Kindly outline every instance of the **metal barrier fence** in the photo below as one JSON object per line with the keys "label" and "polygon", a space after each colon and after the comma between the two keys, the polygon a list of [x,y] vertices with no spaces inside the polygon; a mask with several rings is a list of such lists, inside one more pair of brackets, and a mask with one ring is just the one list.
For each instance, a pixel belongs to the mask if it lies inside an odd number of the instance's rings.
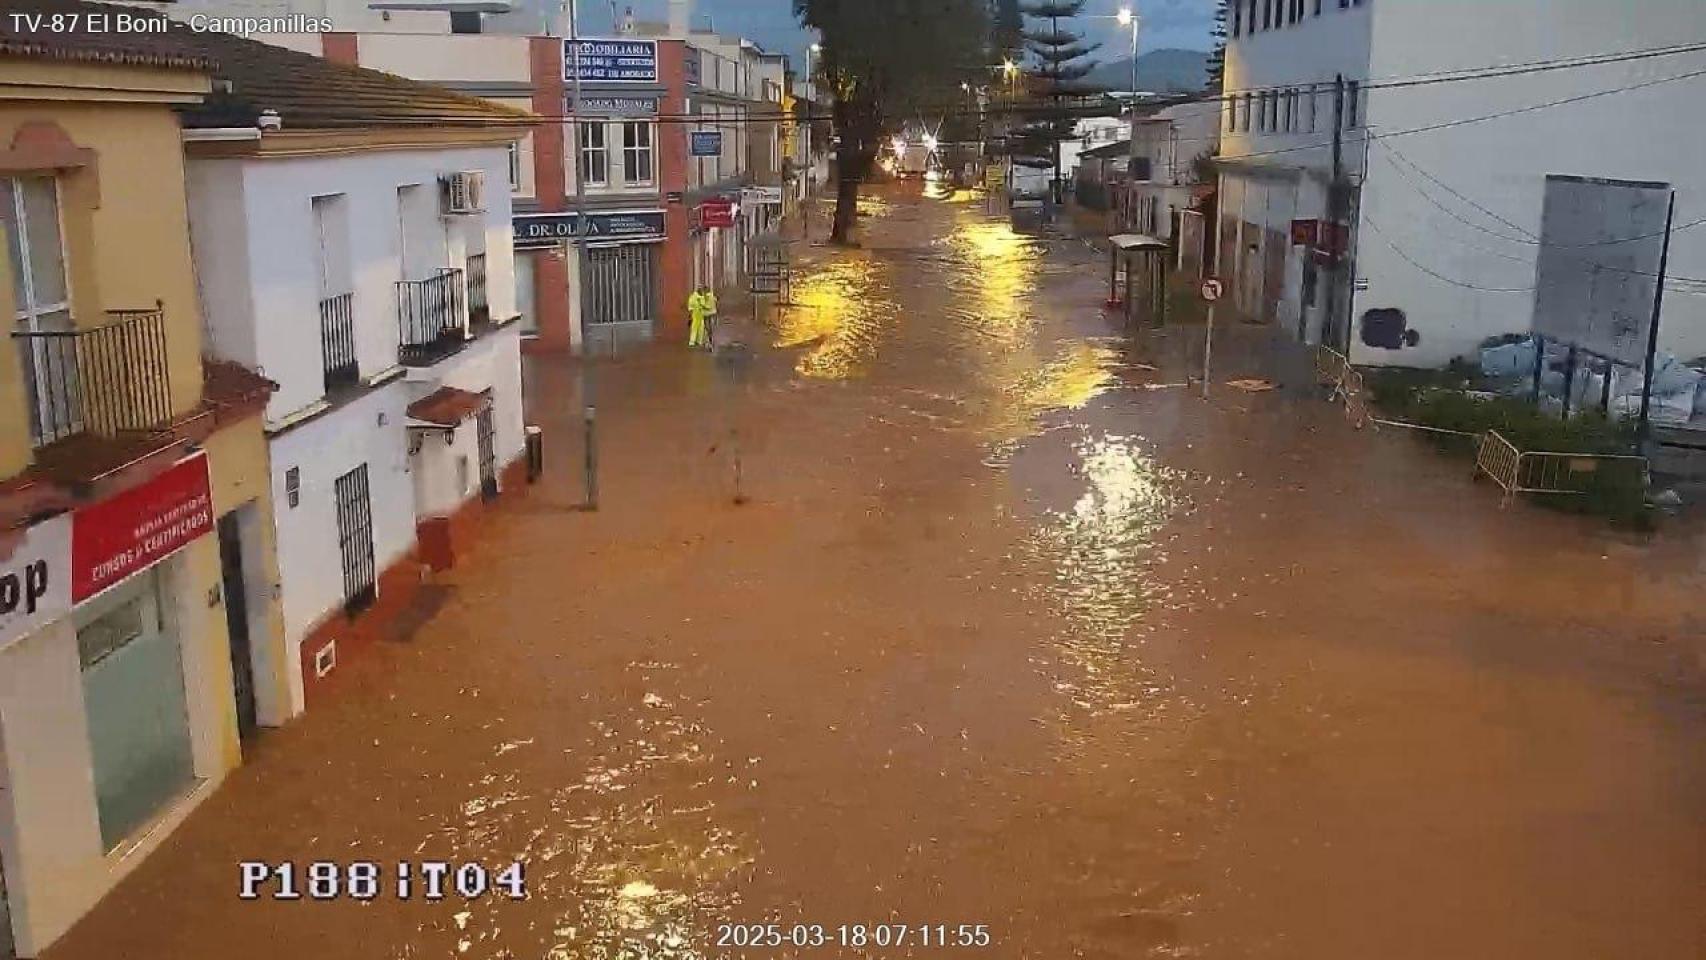
{"label": "metal barrier fence", "polygon": [[1331,387],[1329,401],[1343,400],[1346,416],[1359,430],[1372,421],[1367,401],[1366,388],[1362,372],[1349,362],[1347,356],[1323,344],[1315,354],[1317,379],[1322,386]]}
{"label": "metal barrier fence", "polygon": [[1648,459],[1638,455],[1592,454],[1546,451],[1522,451],[1496,431],[1489,431],[1482,439],[1477,451],[1477,469],[1492,478],[1504,491],[1503,502],[1507,504],[1519,494],[1564,494],[1579,495],[1589,492],[1594,482],[1608,471],[1631,471],[1643,486],[1647,483]]}

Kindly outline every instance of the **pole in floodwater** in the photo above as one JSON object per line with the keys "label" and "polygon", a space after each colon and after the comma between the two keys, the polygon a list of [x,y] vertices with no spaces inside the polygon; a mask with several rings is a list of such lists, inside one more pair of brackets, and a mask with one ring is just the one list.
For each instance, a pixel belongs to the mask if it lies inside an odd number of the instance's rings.
{"label": "pole in floodwater", "polygon": [[1674,219],[1675,190],[1670,193],[1667,209],[1667,215],[1660,256],[1648,334],[1645,368],[1639,414],[1638,435],[1640,442],[1644,444],[1650,436],[1650,406],[1653,378],[1655,371],[1659,328]]}
{"label": "pole in floodwater", "polygon": [[1207,303],[1202,380],[1202,395],[1205,400],[1210,397],[1210,386],[1212,347],[1216,303],[1223,292],[1223,284],[1217,279],[1210,278],[1203,281],[1200,290],[1202,298]]}

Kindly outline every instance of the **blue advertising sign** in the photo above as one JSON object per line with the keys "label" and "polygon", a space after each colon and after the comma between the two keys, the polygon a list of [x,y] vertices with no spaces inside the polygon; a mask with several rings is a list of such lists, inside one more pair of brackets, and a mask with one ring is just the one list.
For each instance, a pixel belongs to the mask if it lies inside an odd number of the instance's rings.
{"label": "blue advertising sign", "polygon": [[564,41],[564,79],[572,82],[576,77],[576,43],[579,50],[579,78],[582,82],[603,83],[657,83],[659,79],[657,42],[653,40],[613,39],[584,39],[577,41]]}
{"label": "blue advertising sign", "polygon": [[[665,212],[660,210],[588,213],[587,239],[589,243],[650,242],[661,240],[665,237]],[[578,217],[572,212],[547,213],[517,214],[512,219],[513,243],[517,249],[540,248],[573,241],[577,237]]]}
{"label": "blue advertising sign", "polygon": [[722,133],[718,131],[689,131],[690,155],[695,157],[718,156],[722,153]]}

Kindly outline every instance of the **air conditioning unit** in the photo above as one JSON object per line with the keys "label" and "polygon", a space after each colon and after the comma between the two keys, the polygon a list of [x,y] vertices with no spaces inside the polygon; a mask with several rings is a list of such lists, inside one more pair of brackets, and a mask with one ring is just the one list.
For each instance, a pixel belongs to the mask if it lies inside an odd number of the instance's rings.
{"label": "air conditioning unit", "polygon": [[484,171],[463,171],[440,176],[441,214],[448,216],[466,215],[484,212]]}

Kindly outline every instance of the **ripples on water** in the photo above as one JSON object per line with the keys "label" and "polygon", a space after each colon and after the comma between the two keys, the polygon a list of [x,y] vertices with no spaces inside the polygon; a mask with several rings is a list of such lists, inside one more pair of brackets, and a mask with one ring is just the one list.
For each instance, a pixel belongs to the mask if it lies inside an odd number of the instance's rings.
{"label": "ripples on water", "polygon": [[1086,436],[1074,445],[1075,463],[1086,486],[1070,507],[1050,512],[1032,539],[1030,557],[1038,569],[1043,600],[1062,612],[1071,628],[1057,639],[1058,652],[1082,677],[1056,681],[1079,707],[1092,711],[1141,709],[1164,690],[1138,656],[1137,637],[1143,617],[1165,598],[1152,571],[1164,558],[1156,536],[1181,502],[1175,491],[1180,478],[1143,451],[1134,438],[1116,435]]}
{"label": "ripples on water", "polygon": [[842,380],[862,373],[874,355],[884,332],[891,326],[897,312],[885,275],[868,255],[851,255],[816,267],[791,285],[794,306],[782,312],[775,322],[774,345],[780,348],[809,347],[796,363],[796,371],[803,376],[819,379]]}
{"label": "ripples on water", "polygon": [[[628,714],[595,721],[592,749],[566,749],[561,760],[533,755],[531,738],[496,744],[491,769],[470,784],[472,796],[460,806],[462,821],[442,826],[420,844],[419,855],[490,863],[500,852],[527,865],[528,906],[488,898],[458,905],[453,920],[457,955],[492,959],[539,956],[556,960],[695,960],[703,955],[704,929],[739,902],[729,878],[752,860],[750,846],[717,822],[716,794],[744,773],[714,756],[712,737],[686,710],[656,694],[649,694]],[[640,665],[647,674],[673,669],[670,664]],[[524,784],[565,784],[529,793]],[[441,921],[423,925],[423,931],[451,929]],[[578,768],[578,776],[561,777],[561,767]],[[504,932],[503,923],[524,928]]]}

